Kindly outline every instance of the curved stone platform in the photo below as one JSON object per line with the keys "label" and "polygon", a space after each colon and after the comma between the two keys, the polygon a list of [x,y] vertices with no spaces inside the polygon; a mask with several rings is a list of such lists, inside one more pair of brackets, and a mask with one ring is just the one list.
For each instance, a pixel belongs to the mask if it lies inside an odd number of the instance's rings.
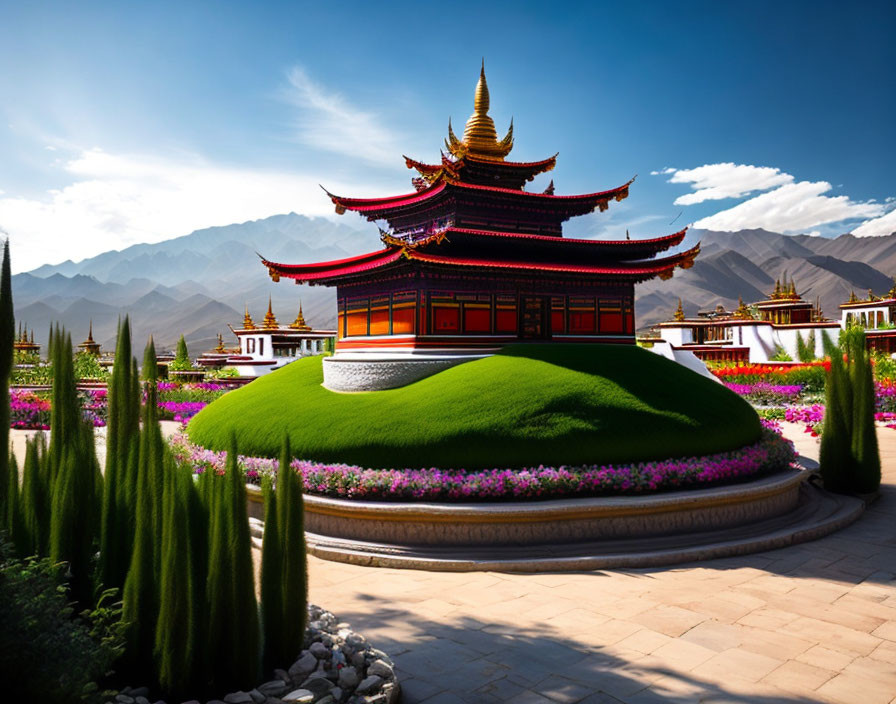
{"label": "curved stone platform", "polygon": [[410,546],[430,545],[443,547],[543,545],[723,529],[768,519],[791,511],[798,502],[799,487],[807,473],[797,470],[790,470],[748,483],[706,489],[686,490],[643,496],[598,497],[540,501],[481,503],[420,503],[353,501],[309,495],[305,497],[305,530],[317,535],[365,542]]}
{"label": "curved stone platform", "polygon": [[329,390],[343,392],[378,391],[404,386],[464,362],[482,358],[488,354],[404,354],[341,353],[323,359],[323,386]]}
{"label": "curved stone platform", "polygon": [[652,567],[745,554],[783,547],[816,539],[845,527],[857,519],[866,505],[859,499],[827,493],[804,481],[797,486],[797,501],[793,509],[779,515],[733,527],[672,534],[534,545],[456,546],[416,546],[380,543],[331,537],[310,532],[306,533],[309,553],[324,559],[362,565],[443,571],[490,571],[523,572],[574,571],[616,568]]}

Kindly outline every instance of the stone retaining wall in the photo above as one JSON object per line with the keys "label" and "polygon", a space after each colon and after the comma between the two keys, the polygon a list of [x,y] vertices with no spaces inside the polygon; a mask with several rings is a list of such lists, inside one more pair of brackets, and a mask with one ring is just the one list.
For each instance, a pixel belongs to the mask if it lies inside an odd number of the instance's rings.
{"label": "stone retaining wall", "polygon": [[641,497],[611,497],[504,503],[459,504],[364,502],[305,495],[305,524],[307,532],[326,537],[400,546],[484,546],[561,544],[571,542],[695,532],[735,527],[783,515],[794,509],[799,499],[799,488],[805,473],[796,469],[755,481],[724,487],[673,492]]}

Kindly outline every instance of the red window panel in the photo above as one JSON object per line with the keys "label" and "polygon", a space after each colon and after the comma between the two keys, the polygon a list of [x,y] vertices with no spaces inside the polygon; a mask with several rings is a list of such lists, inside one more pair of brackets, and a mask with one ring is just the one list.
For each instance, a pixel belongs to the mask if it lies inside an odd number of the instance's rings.
{"label": "red window panel", "polygon": [[414,328],[415,306],[408,306],[400,308],[393,308],[392,319],[392,330],[393,334],[414,334]]}
{"label": "red window panel", "polygon": [[551,315],[551,332],[555,334],[563,334],[565,331],[565,315],[563,310],[552,310]]}
{"label": "red window panel", "polygon": [[602,308],[600,318],[600,333],[621,333],[624,331],[622,311],[605,312]]}
{"label": "red window panel", "polygon": [[516,307],[512,308],[504,308],[496,310],[495,323],[495,332],[500,334],[517,333],[518,329],[518,325]]}
{"label": "red window panel", "polygon": [[434,333],[458,333],[460,328],[459,311],[458,307],[433,306],[433,313]]}
{"label": "red window panel", "polygon": [[571,310],[569,314],[569,330],[570,334],[593,334],[595,331],[595,315],[593,311],[575,311]]}
{"label": "red window panel", "polygon": [[370,314],[370,335],[385,335],[389,334],[389,313],[388,309],[379,309],[377,310],[372,310]]}
{"label": "red window panel", "polygon": [[368,316],[367,311],[359,311],[357,312],[351,312],[347,314],[347,321],[346,325],[347,331],[347,336],[360,336],[368,334]]}
{"label": "red window panel", "polygon": [[463,328],[465,333],[489,333],[491,326],[491,318],[490,309],[486,307],[478,308],[464,307],[464,324]]}

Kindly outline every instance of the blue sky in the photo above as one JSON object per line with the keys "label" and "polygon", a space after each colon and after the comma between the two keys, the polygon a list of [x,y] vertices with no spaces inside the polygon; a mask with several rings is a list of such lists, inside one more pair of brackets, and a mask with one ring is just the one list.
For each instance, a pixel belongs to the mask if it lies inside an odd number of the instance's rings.
{"label": "blue sky", "polygon": [[[629,199],[600,214],[568,223],[566,234],[608,237],[660,235],[689,222],[715,229],[758,227],[792,233],[881,235],[896,230],[896,90],[896,3],[756,2],[508,3],[20,3],[0,3],[0,227],[11,235],[15,270],[185,234],[194,229],[292,211],[314,215],[333,214],[318,182],[334,192],[369,197],[412,190],[401,154],[425,160],[437,159],[449,116],[460,129],[470,112],[480,59],[485,56],[493,116],[500,132],[515,118],[514,160],[535,160],[560,152],[557,169],[530,186],[534,190],[553,177],[559,194],[609,189],[639,174]],[[341,221],[361,227],[363,222],[347,214]]]}

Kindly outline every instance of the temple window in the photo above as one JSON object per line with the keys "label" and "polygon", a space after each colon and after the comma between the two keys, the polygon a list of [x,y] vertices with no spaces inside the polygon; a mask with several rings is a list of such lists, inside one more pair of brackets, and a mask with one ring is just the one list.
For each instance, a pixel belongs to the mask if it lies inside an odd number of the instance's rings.
{"label": "temple window", "polygon": [[264,338],[259,336],[258,341],[258,354],[263,356],[264,354]]}
{"label": "temple window", "polygon": [[256,348],[255,338],[249,336],[246,340],[246,354],[250,354],[250,355],[255,353],[255,346]]}

